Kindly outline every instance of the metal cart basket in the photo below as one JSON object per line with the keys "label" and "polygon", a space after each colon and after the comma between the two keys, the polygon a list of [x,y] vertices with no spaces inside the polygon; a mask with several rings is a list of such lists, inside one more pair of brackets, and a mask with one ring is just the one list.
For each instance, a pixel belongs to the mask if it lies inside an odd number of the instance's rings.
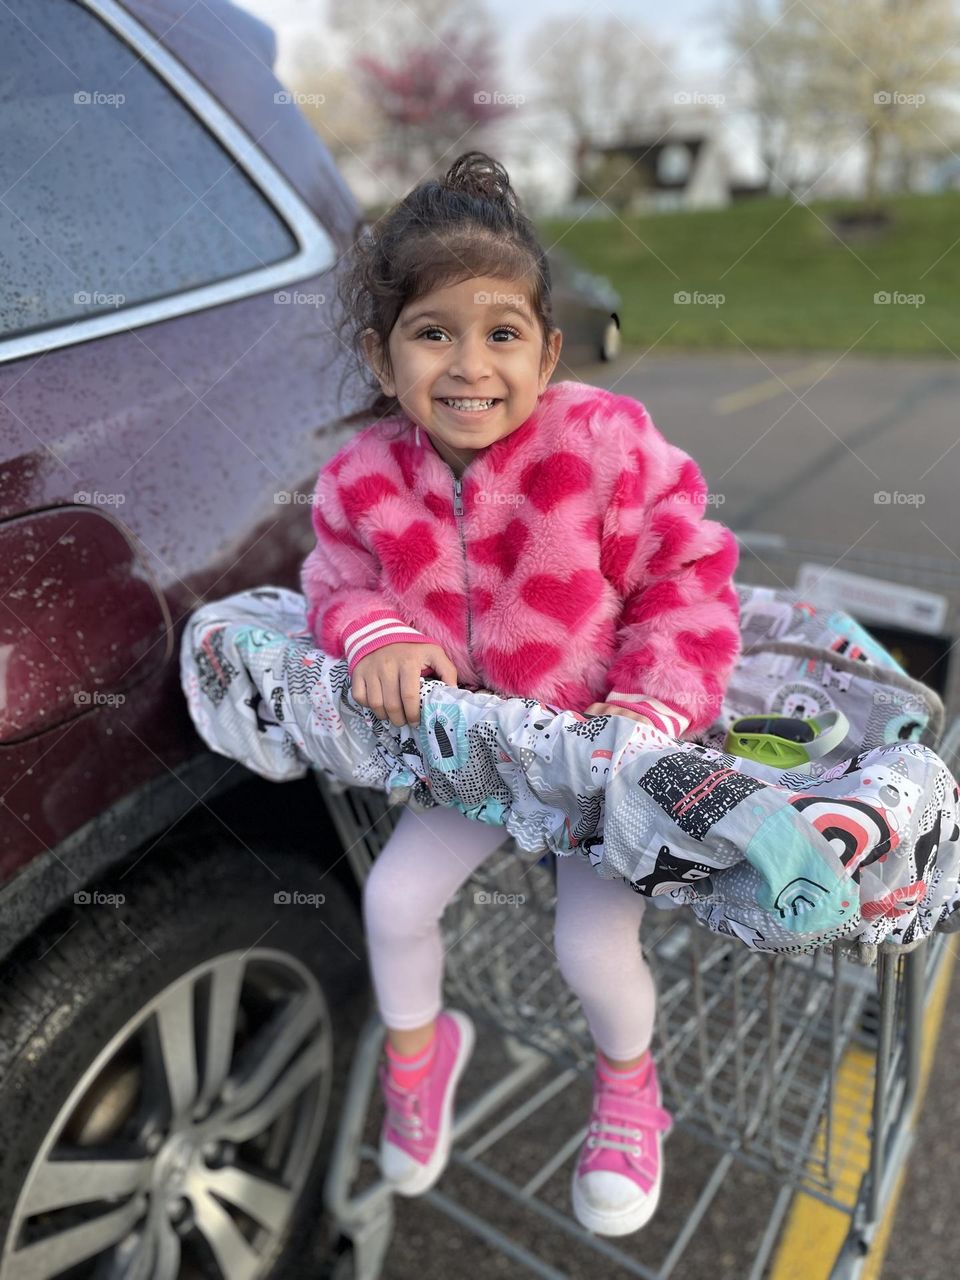
{"label": "metal cart basket", "polygon": [[[665,1145],[666,1180],[657,1215],[642,1231],[619,1239],[595,1236],[578,1225],[569,1202],[570,1171],[586,1132],[594,1048],[579,1002],[560,975],[552,949],[555,855],[529,854],[508,836],[449,903],[442,922],[445,957],[444,1003],[467,1010],[478,1025],[477,1049],[458,1090],[452,1158],[438,1185],[421,1198],[510,1260],[496,1275],[562,1277],[642,1277],[651,1280],[700,1274],[758,1280],[769,1273],[799,1200],[830,1206],[841,1225],[831,1252],[831,1280],[853,1280],[860,1272],[908,1151],[921,1072],[920,1048],[931,995],[947,976],[948,939],[940,934],[911,950],[881,947],[875,967],[864,966],[844,943],[800,957],[763,955],[701,927],[688,912],[647,909],[640,937],[657,983],[658,1009],[653,1051],[675,1127]],[[393,1193],[378,1175],[376,1141],[383,1115],[376,1078],[385,1027],[374,1013],[361,1034],[325,1187],[325,1203],[337,1229],[353,1246],[343,1274],[371,1280],[383,1275],[395,1226]],[[401,811],[378,791],[346,787],[318,771],[317,782],[360,885]],[[815,1278],[824,1272],[805,1268],[797,1273]]]}
{"label": "metal cart basket", "polygon": [[[882,950],[875,972],[842,955],[840,944],[805,957],[764,956],[700,927],[685,913],[647,911],[641,938],[658,987],[658,1028],[653,1051],[676,1126],[698,1145],[702,1187],[675,1205],[665,1193],[653,1223],[624,1243],[593,1236],[578,1225],[566,1203],[572,1161],[586,1133],[587,1095],[563,1108],[564,1097],[592,1068],[594,1047],[577,1000],[563,982],[550,951],[555,881],[554,859],[525,853],[509,837],[463,887],[444,915],[445,1001],[473,1015],[481,1032],[500,1039],[509,1066],[464,1106],[470,1068],[460,1085],[451,1168],[456,1167],[606,1259],[604,1274],[664,1278],[682,1274],[681,1261],[736,1162],[762,1175],[776,1189],[750,1268],[726,1273],[762,1277],[797,1188],[845,1212],[849,1232],[833,1274],[838,1279],[856,1276],[896,1175],[905,1158],[919,1073],[919,1051],[926,998],[944,956],[943,936],[902,955]],[[324,1196],[338,1229],[353,1241],[353,1274],[360,1280],[380,1277],[393,1230],[393,1193],[378,1177],[373,1136],[382,1117],[375,1077],[385,1028],[374,1013],[361,1035]],[[336,788],[317,775],[355,873],[361,881],[400,812],[376,791]],[[516,1261],[516,1273],[553,1277],[588,1274],[548,1264],[476,1211],[477,1191],[455,1199],[446,1192],[451,1169],[424,1198]],[[867,1167],[861,1176],[857,1138],[838,1117],[857,1102],[842,1092],[853,1087],[873,1096]],[[509,1134],[538,1153],[538,1161],[518,1183],[497,1166],[498,1147]],[[870,1059],[869,1078],[851,1083],[842,1063],[854,1047]],[[490,908],[496,893],[514,896],[510,905]],[[355,1185],[366,1161],[374,1174]],[[664,1151],[669,1168],[674,1144],[671,1136]]]}

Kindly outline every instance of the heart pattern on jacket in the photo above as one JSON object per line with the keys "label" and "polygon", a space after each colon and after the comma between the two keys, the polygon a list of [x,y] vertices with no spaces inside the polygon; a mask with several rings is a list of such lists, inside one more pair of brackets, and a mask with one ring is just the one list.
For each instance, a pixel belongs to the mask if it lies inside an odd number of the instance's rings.
{"label": "heart pattern on jacket", "polygon": [[527,544],[530,534],[529,525],[515,517],[501,532],[475,541],[472,547],[474,558],[481,563],[494,566],[506,577],[511,576]]}
{"label": "heart pattern on jacket", "polygon": [[589,614],[602,595],[605,580],[597,570],[581,568],[565,579],[553,574],[533,574],[522,584],[521,593],[524,601],[533,608],[569,627],[574,627]]}
{"label": "heart pattern on jacket", "polygon": [[423,571],[437,560],[438,550],[431,525],[425,520],[415,520],[400,534],[382,530],[372,534],[372,543],[384,569],[397,590],[401,592],[407,590]]}

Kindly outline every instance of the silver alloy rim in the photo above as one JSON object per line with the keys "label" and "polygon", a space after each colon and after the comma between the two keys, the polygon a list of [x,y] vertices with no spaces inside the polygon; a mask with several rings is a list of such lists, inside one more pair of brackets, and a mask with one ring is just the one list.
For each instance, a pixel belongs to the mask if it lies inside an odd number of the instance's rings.
{"label": "silver alloy rim", "polygon": [[228,1280],[258,1280],[274,1261],[320,1141],[329,1098],[332,1069],[332,1031],[327,1003],[314,976],[289,953],[266,949],[226,953],[199,965],[158,994],[113,1037],[71,1092],[37,1154],[14,1211],[0,1268],[0,1280],[47,1280],[88,1260],[95,1280],[169,1280],[215,1276]]}

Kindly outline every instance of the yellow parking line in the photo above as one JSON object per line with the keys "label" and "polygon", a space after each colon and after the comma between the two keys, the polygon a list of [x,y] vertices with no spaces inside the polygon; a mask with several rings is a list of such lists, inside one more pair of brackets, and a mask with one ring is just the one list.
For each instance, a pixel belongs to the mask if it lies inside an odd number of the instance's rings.
{"label": "yellow parking line", "polygon": [[[801,1192],[796,1194],[767,1280],[827,1280],[848,1232],[852,1212],[862,1178],[869,1165],[875,1055],[856,1045],[846,1051],[837,1072],[831,1116],[833,1157],[831,1174],[835,1181],[832,1195],[848,1209],[833,1208]],[[948,947],[928,1003],[924,1020],[918,1097],[922,1100],[932,1064],[955,960],[954,948]],[[861,1273],[861,1280],[878,1280],[906,1170],[901,1168]],[[822,1169],[827,1125],[822,1121],[809,1166]]]}
{"label": "yellow parking line", "polygon": [[779,377],[772,377],[739,391],[728,394],[715,400],[712,407],[718,415],[725,416],[739,410],[775,397],[781,394],[788,388],[794,389],[795,384],[813,383],[821,375],[831,368],[836,361],[819,360],[789,372]]}

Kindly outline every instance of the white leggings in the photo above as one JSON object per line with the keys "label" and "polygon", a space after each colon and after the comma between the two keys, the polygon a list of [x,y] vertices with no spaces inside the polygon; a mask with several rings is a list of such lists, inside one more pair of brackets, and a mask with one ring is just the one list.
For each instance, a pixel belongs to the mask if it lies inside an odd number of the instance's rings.
{"label": "white leggings", "polygon": [[[478,866],[506,840],[505,828],[468,818],[457,810],[440,806],[419,812],[406,806],[380,854],[375,859],[363,889],[363,913],[373,986],[381,1018],[390,1029],[407,1030],[430,1023],[442,1009],[443,952],[440,922],[446,905]],[[560,973],[579,998],[596,1045],[614,1061],[640,1056],[651,1043],[655,1009],[655,990],[652,975],[641,951],[638,934],[646,900],[621,880],[602,880],[581,853],[557,857],[557,899],[554,944]]]}

